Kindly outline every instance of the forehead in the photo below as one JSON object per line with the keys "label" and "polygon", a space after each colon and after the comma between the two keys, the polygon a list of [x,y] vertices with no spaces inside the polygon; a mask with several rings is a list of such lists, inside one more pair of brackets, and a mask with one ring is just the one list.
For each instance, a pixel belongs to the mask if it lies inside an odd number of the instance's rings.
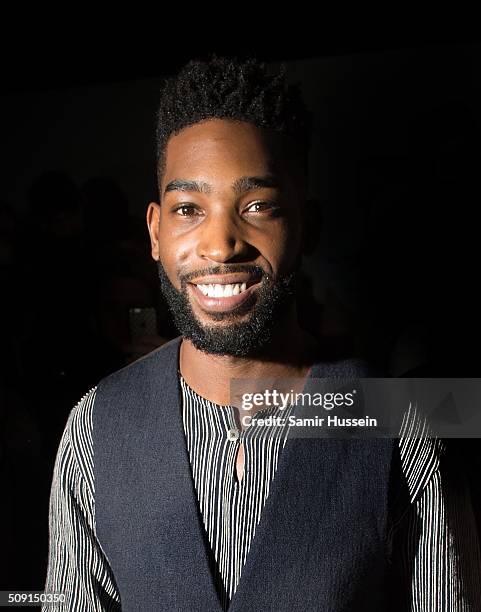
{"label": "forehead", "polygon": [[180,132],[169,139],[165,153],[165,168],[163,183],[179,177],[201,178],[213,184],[224,179],[231,180],[242,175],[252,175],[272,173],[281,174],[285,171],[281,144],[279,136],[267,132],[249,123],[224,119],[211,119],[185,128]]}

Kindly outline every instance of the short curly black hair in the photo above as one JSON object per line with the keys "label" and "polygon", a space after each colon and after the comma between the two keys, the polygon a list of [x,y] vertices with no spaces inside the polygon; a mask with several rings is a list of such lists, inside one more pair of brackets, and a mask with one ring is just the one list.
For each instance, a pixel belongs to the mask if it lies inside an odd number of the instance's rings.
{"label": "short curly black hair", "polygon": [[161,87],[159,107],[156,116],[156,158],[157,180],[160,185],[165,166],[165,150],[169,138],[187,127],[208,119],[221,118],[243,121],[289,136],[295,148],[295,155],[306,175],[312,123],[312,116],[302,99],[299,84],[287,85],[285,63],[275,74],[269,74],[266,63],[255,58],[240,60],[235,57],[222,57],[212,54],[207,60],[197,59],[189,61],[175,76],[166,78]]}

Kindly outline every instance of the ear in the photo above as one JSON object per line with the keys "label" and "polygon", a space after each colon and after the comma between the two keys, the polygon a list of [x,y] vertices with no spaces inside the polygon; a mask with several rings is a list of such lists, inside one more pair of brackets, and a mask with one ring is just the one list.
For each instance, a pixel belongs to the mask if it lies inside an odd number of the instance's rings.
{"label": "ear", "polygon": [[304,214],[303,237],[302,253],[305,255],[311,255],[314,251],[319,243],[322,225],[322,218],[321,203],[318,198],[313,198],[305,200]]}
{"label": "ear", "polygon": [[151,244],[151,255],[154,260],[158,261],[160,258],[160,249],[159,251],[160,244],[159,240],[160,226],[160,205],[155,202],[150,202],[148,206],[146,218]]}

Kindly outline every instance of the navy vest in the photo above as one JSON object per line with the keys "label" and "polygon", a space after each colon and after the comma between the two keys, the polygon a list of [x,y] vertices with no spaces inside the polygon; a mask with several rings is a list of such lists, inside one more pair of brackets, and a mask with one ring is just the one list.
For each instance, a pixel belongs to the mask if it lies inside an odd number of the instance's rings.
{"label": "navy vest", "polygon": [[[98,386],[93,413],[93,434],[96,524],[97,536],[110,563],[121,598],[122,611],[222,612],[211,572],[211,555],[198,506],[182,424],[181,392],[177,372],[181,338],[176,338],[153,353],[103,380]],[[399,476],[398,444],[394,438],[374,439],[289,438],[280,456],[278,467],[235,594],[228,609],[234,612],[270,611],[281,612],[315,611],[332,612],[367,610],[374,612],[391,609],[388,571],[391,485]],[[309,377],[363,377],[366,372],[357,360],[314,364]]]}

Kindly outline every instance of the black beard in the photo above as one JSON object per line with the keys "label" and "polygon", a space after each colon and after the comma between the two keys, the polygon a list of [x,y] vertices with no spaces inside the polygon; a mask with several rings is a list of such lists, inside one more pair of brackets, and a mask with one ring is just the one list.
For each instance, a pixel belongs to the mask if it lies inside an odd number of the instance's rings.
{"label": "black beard", "polygon": [[[200,271],[181,278],[181,291],[177,290],[170,281],[160,261],[157,261],[161,289],[174,320],[176,326],[183,337],[190,340],[196,348],[210,354],[227,355],[240,357],[253,356],[260,353],[262,349],[271,342],[275,326],[279,324],[295,297],[297,275],[296,270],[274,281],[258,266],[242,264],[233,264],[226,268],[215,267]],[[187,293],[187,280],[202,275],[224,274],[228,272],[247,272],[261,279],[261,284],[255,295],[253,294],[235,310],[228,312],[210,313],[213,320],[233,321],[222,326],[211,326],[200,324],[191,307]],[[237,317],[250,311],[250,315],[242,321],[236,321]]]}

